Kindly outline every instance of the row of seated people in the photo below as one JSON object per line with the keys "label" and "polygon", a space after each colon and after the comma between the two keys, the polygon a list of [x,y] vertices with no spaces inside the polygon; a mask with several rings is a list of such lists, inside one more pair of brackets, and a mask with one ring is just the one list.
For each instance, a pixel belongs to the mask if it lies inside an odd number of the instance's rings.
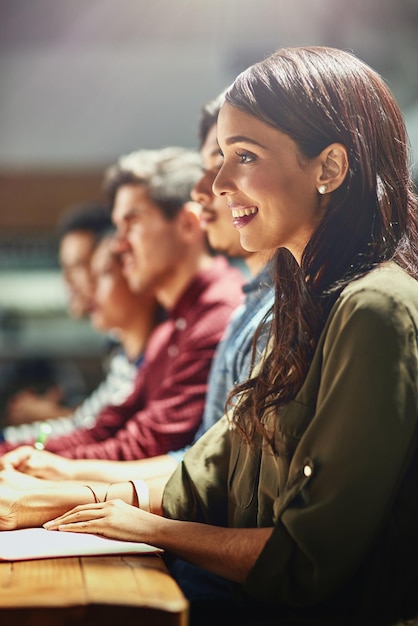
{"label": "row of seated people", "polygon": [[[142,466],[135,464],[135,477],[167,477],[182,457],[189,444],[223,415],[228,392],[235,382],[248,376],[252,355],[251,348],[253,333],[273,303],[272,287],[264,253],[249,253],[241,247],[237,231],[233,228],[225,200],[215,198],[211,187],[220,156],[216,148],[216,121],[222,96],[203,108],[200,137],[206,175],[201,177],[200,163],[192,153],[183,150],[139,151],[121,159],[106,175],[105,185],[112,203],[114,221],[119,207],[120,232],[132,218],[130,212],[152,197],[154,215],[163,227],[153,236],[133,237],[130,250],[125,249],[120,236],[110,237],[110,217],[99,207],[82,207],[64,219],[60,227],[60,261],[70,294],[70,310],[74,317],[89,313],[95,326],[116,333],[133,368],[112,367],[105,383],[72,414],[48,421],[52,433],[45,448],[61,455],[31,455],[18,466],[40,477],[52,479],[124,479],[132,472],[128,464],[115,465],[91,462],[91,458],[121,460],[150,459]],[[192,253],[185,256],[185,245],[179,246],[162,261],[159,252],[173,236],[173,215],[166,215],[156,201],[162,191],[151,187],[150,163],[156,172],[166,170],[165,184],[176,197],[164,199],[171,211],[175,200],[187,219],[187,226],[194,234]],[[204,327],[205,318],[196,307],[196,289],[193,279],[204,275],[207,266],[212,274],[214,301],[207,307],[207,293],[203,292],[208,322],[200,338],[194,326]],[[4,432],[3,453],[20,443],[33,443],[39,430],[38,423],[7,428]],[[240,272],[226,265],[224,259],[212,255],[214,250],[235,258],[244,258],[254,280],[242,289],[244,278]],[[231,313],[242,301],[244,294],[246,303],[236,312],[212,366],[204,409],[202,384],[209,371],[213,352]],[[169,176],[175,171],[177,176],[183,164],[184,175],[174,188]],[[194,383],[191,370],[180,366],[182,358],[200,373]],[[137,376],[124,376],[123,386],[114,371],[132,372],[137,368]],[[186,379],[188,391],[171,399]],[[193,303],[184,290],[191,285],[195,293]],[[103,310],[106,305],[112,311],[107,320]],[[143,390],[147,385],[153,388],[152,394]],[[115,358],[119,363],[124,356],[120,353]],[[116,392],[119,396],[116,400],[108,395]],[[67,438],[60,434],[75,430]],[[113,289],[109,289],[111,268]],[[161,348],[159,336],[166,337]],[[266,343],[260,339],[259,352]],[[184,195],[184,187],[194,202]],[[164,312],[169,318],[160,323]],[[220,270],[213,274],[214,267],[221,265]],[[92,410],[92,400],[98,408]],[[63,408],[56,408],[58,416]]]}
{"label": "row of seated people", "polygon": [[[164,208],[153,202],[155,222],[160,229],[155,236],[150,227],[151,236],[145,232],[140,241],[135,240],[132,249],[139,249],[134,270],[125,272],[130,285],[124,285],[132,301],[125,304],[119,320],[110,320],[113,332],[117,332],[127,355],[136,362],[137,374],[132,384],[124,386],[125,401],[108,403],[94,415],[85,410],[85,404],[72,415],[49,422],[52,433],[47,445],[48,449],[80,458],[108,458],[128,460],[151,457],[180,448],[190,443],[200,424],[206,388],[206,380],[213,353],[231,314],[242,298],[243,277],[237,269],[229,267],[223,258],[213,256],[207,246],[205,232],[201,229],[198,205],[190,201],[190,194],[200,175],[200,162],[193,152],[177,149],[159,151],[144,151],[125,157],[109,174],[107,183],[114,201],[113,215],[121,205],[121,223],[126,221],[125,214],[138,205],[137,194],[157,196],[162,191],[144,183],[151,167],[160,173],[159,185],[170,185],[170,176],[177,175],[176,187],[171,184],[171,197],[164,200],[171,214],[163,214]],[[89,293],[93,282],[87,280],[77,295],[79,300],[83,297],[94,322],[98,325],[97,298],[109,282],[106,260],[102,242],[93,255],[95,287],[93,299]],[[130,251],[118,250],[123,239],[119,236],[108,242],[108,256],[113,255],[115,267],[120,262],[120,282],[123,268],[129,266]],[[186,245],[180,240],[177,246],[173,247],[173,220],[176,212],[183,216],[188,236]],[[77,236],[92,239],[91,234],[73,231],[61,240],[61,257],[66,277],[70,263],[65,264],[65,255]],[[14,446],[19,435],[22,442],[29,428],[22,426],[5,430],[4,451]],[[56,436],[60,429],[83,426],[65,437]],[[113,294],[107,294],[108,305],[122,304]],[[161,308],[167,312],[167,318],[160,324]],[[31,428],[34,439],[37,427],[35,423]],[[160,252],[166,247],[167,253],[165,260]],[[160,181],[165,167],[166,180]],[[136,437],[132,436],[132,428],[136,428]],[[131,393],[125,394],[130,385]],[[229,229],[237,237],[230,224]]]}
{"label": "row of seated people", "polygon": [[123,273],[119,258],[112,253],[110,244],[114,231],[109,210],[100,204],[92,203],[68,208],[58,225],[59,259],[66,287],[68,312],[71,318],[79,320],[89,317],[93,328],[106,334],[105,356],[103,360],[104,380],[75,408],[61,402],[67,396],[65,384],[50,386],[46,391],[41,393],[32,388],[23,389],[11,397],[6,408],[5,420],[8,425],[2,432],[2,439],[15,444],[36,438],[39,432],[39,420],[47,424],[51,436],[67,433],[76,428],[91,426],[101,409],[110,404],[120,404],[132,391],[137,369],[142,361],[146,341],[151,331],[163,318],[163,311],[154,298],[132,292]]}

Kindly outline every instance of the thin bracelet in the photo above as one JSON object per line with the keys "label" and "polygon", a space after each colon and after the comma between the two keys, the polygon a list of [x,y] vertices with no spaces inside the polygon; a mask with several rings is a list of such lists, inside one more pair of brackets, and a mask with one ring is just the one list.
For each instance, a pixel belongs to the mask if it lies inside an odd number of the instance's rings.
{"label": "thin bracelet", "polygon": [[144,480],[135,480],[129,482],[132,482],[137,492],[139,508],[149,513],[150,511],[150,495],[148,486]]}
{"label": "thin bracelet", "polygon": [[90,490],[93,495],[95,504],[100,502],[95,492],[91,486],[86,484],[87,485],[83,485]]}
{"label": "thin bracelet", "polygon": [[107,487],[107,489],[106,489],[104,497],[103,502],[106,502],[108,497],[109,490],[113,483],[110,483]]}

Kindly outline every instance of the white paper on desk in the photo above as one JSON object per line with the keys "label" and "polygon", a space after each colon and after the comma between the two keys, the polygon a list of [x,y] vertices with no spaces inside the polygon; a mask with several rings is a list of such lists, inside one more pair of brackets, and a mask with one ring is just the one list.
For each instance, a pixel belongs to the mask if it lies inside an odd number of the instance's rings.
{"label": "white paper on desk", "polygon": [[135,554],[158,553],[163,551],[148,544],[108,539],[97,535],[82,533],[76,533],[60,531],[52,531],[41,528],[31,528],[9,531],[0,531],[0,560],[12,561],[74,556],[112,555],[125,554]]}

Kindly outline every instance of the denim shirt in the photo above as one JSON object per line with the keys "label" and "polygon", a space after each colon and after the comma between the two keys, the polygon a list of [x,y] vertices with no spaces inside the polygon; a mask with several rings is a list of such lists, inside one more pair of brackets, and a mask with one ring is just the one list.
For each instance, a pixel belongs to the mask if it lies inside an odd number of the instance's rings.
{"label": "denim shirt", "polygon": [[[211,367],[208,382],[208,388],[203,416],[201,425],[195,436],[194,443],[214,424],[224,415],[227,396],[236,383],[246,380],[250,375],[253,350],[252,346],[255,333],[259,325],[270,310],[274,301],[274,294],[273,283],[270,265],[268,263],[256,277],[242,287],[246,298],[243,303],[234,313],[223,338],[218,345]],[[268,323],[258,338],[255,359],[255,363],[265,349],[268,337],[269,325]],[[173,452],[169,452],[171,456],[180,462],[188,448]]]}

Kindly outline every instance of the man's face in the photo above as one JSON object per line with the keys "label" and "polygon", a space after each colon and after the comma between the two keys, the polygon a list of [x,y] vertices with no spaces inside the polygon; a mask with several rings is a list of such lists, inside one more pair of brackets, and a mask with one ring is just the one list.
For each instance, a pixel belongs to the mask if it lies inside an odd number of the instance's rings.
{"label": "man's face", "polygon": [[94,238],[92,233],[85,231],[74,231],[64,236],[61,241],[59,252],[59,258],[62,270],[62,274],[67,287],[69,299],[68,306],[69,314],[75,318],[81,318],[87,316],[90,310],[91,297],[92,293],[92,280],[90,268],[91,257],[94,249]]}
{"label": "man's face", "polygon": [[158,206],[149,198],[146,186],[138,185],[123,185],[117,192],[113,208],[112,217],[117,229],[117,248],[122,257],[123,271],[132,290],[139,292],[151,290],[158,294],[158,290],[167,286],[175,275],[178,264],[184,253],[178,225],[179,219],[167,220]]}
{"label": "man's face", "polygon": [[201,204],[202,209],[201,218],[202,227],[206,230],[210,245],[216,250],[233,257],[246,257],[249,253],[241,247],[239,233],[233,226],[231,214],[226,198],[216,196],[212,189],[212,185],[222,164],[222,158],[220,154],[216,136],[216,123],[209,132],[201,149],[201,154],[203,166],[203,174],[201,178],[196,184],[191,194],[193,199]]}
{"label": "man's face", "polygon": [[140,305],[140,299],[132,293],[122,272],[119,260],[112,251],[112,237],[107,237],[98,244],[92,256],[91,263],[91,269],[93,281],[93,297],[90,317],[93,325],[98,329],[104,330],[118,328],[124,328],[127,319],[131,319],[131,307]]}

